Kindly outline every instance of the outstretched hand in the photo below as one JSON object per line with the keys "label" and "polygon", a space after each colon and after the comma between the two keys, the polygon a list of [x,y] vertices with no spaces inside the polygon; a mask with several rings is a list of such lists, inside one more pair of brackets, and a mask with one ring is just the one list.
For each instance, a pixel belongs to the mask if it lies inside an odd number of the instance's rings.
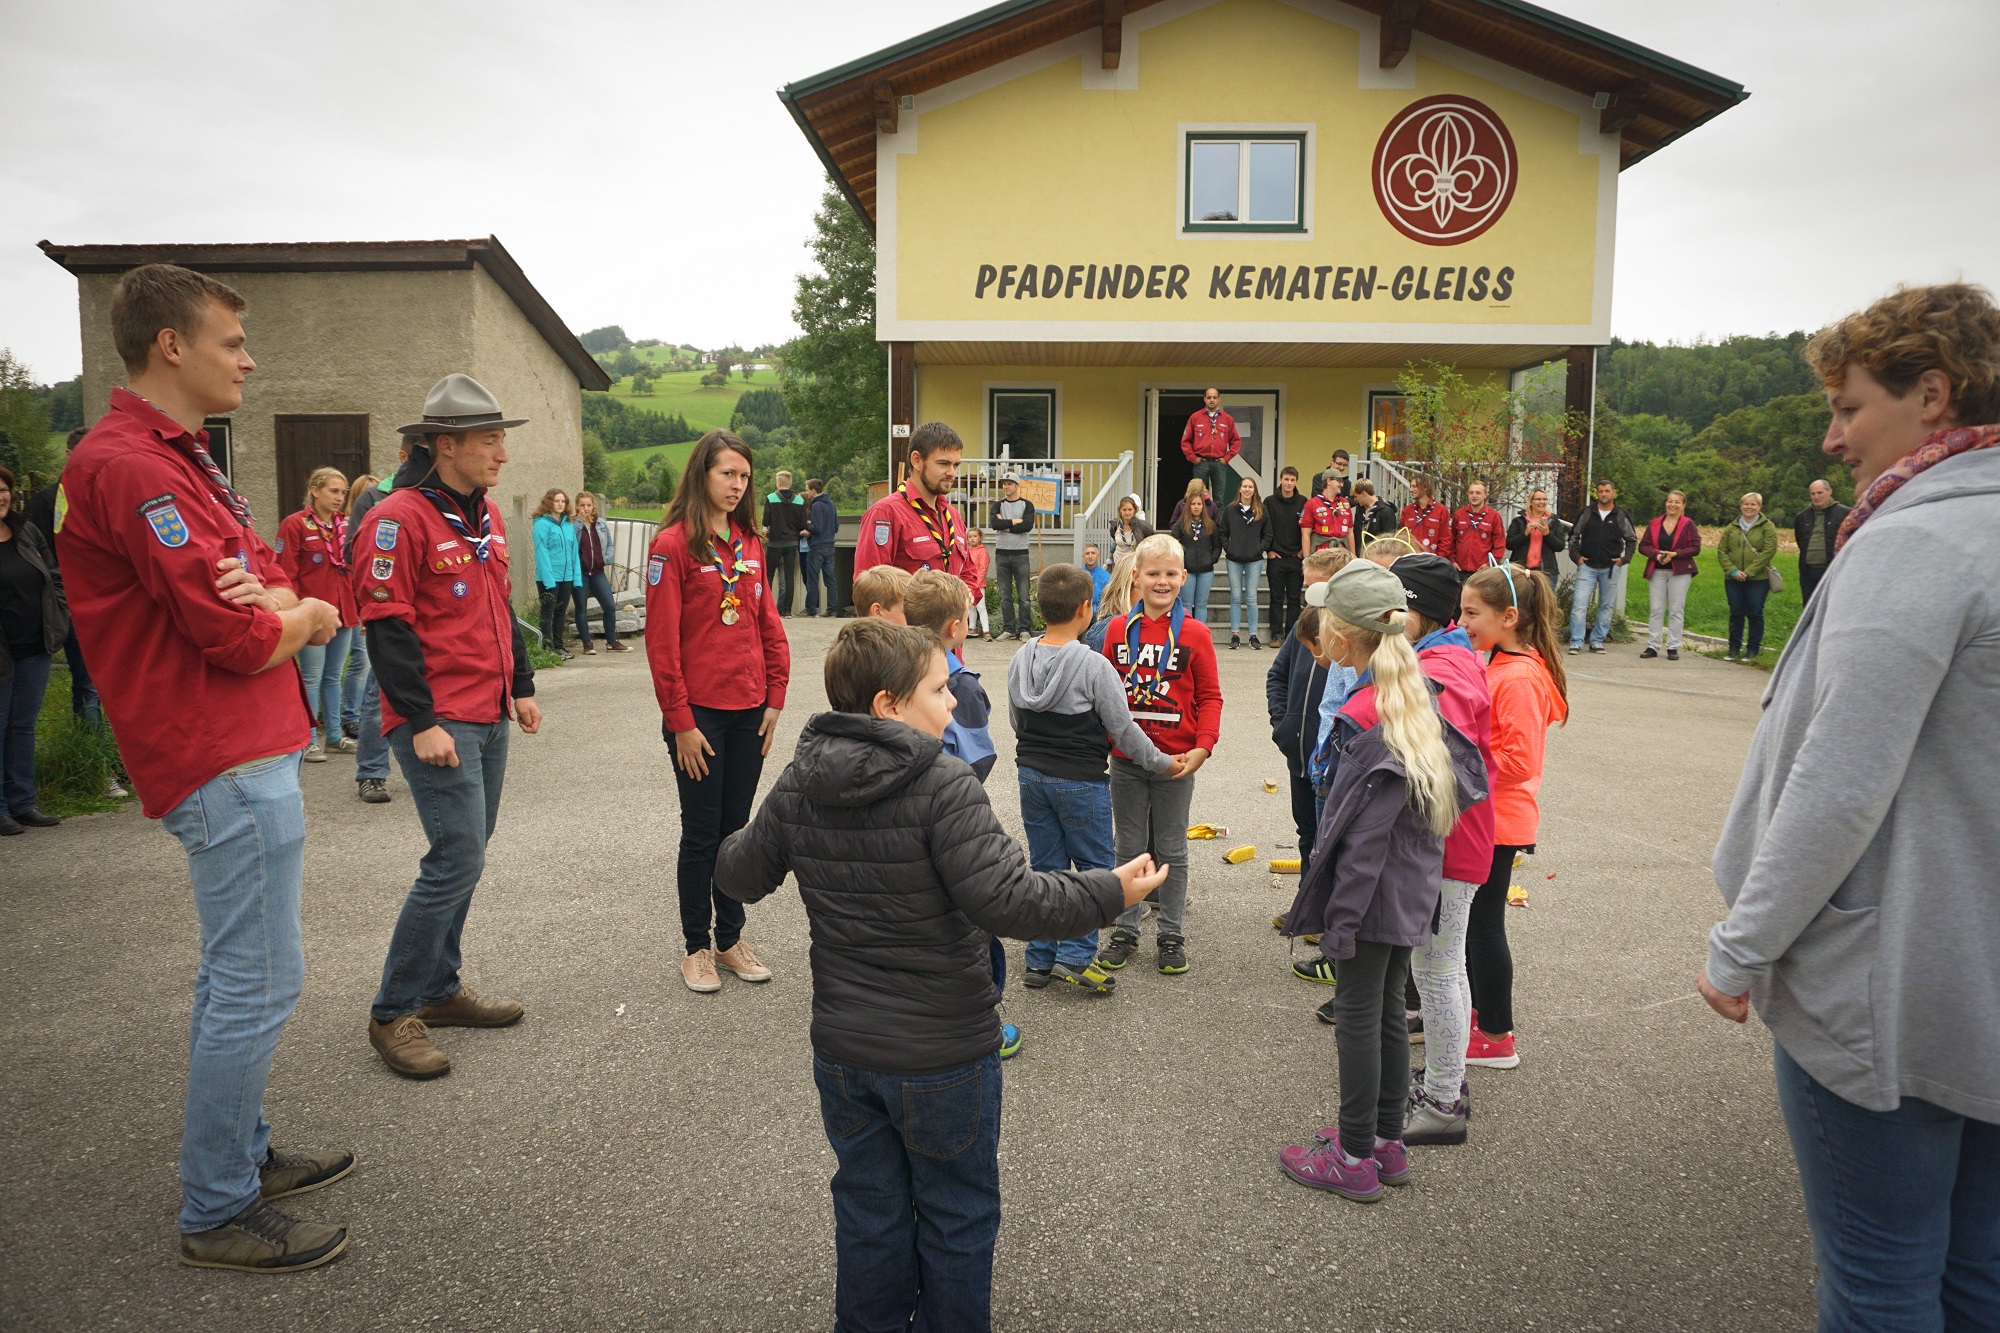
{"label": "outstretched hand", "polygon": [[1127,907],[1135,906],[1165,882],[1169,868],[1165,862],[1155,863],[1150,854],[1142,855],[1116,868],[1114,872],[1118,877]]}

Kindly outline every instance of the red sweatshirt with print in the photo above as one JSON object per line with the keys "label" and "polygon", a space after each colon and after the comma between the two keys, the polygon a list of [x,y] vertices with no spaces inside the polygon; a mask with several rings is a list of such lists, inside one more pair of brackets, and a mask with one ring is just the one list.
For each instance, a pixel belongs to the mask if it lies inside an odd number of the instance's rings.
{"label": "red sweatshirt with print", "polygon": [[[1213,640],[1207,626],[1194,616],[1183,616],[1177,633],[1172,629],[1173,611],[1157,617],[1145,615],[1141,606],[1112,620],[1105,631],[1104,652],[1122,678],[1130,711],[1148,737],[1164,752],[1174,756],[1200,747],[1212,753],[1217,745],[1223,703]],[[1139,621],[1136,637],[1129,623],[1135,615]],[[1117,758],[1130,758],[1119,751],[1113,750]]]}

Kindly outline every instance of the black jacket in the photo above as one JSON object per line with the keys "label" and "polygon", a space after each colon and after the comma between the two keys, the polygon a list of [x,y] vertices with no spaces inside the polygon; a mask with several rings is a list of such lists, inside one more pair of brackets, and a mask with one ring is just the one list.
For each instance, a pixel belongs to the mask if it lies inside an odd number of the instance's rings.
{"label": "black jacket", "polygon": [[1212,571],[1223,549],[1222,536],[1218,524],[1211,520],[1204,520],[1200,537],[1190,536],[1186,527],[1177,522],[1169,531],[1182,547],[1184,564],[1189,575]]}
{"label": "black jacket", "polygon": [[808,523],[808,504],[802,493],[775,490],[766,495],[764,503],[763,522],[768,534],[766,539],[774,548],[789,548],[796,551],[800,537]]}
{"label": "black jacket", "polygon": [[[22,515],[12,514],[0,521],[10,527],[13,547],[30,567],[40,572],[43,578],[40,602],[42,651],[51,655],[62,648],[69,631],[70,621],[63,584],[48,538],[42,529]],[[13,674],[13,661],[5,627],[0,627],[0,682],[11,681]]]}
{"label": "black jacket", "polygon": [[[1552,585],[1560,579],[1559,553],[1568,545],[1571,526],[1554,514],[1550,514],[1548,529],[1544,536],[1541,553],[1542,563],[1537,568],[1551,580]],[[1529,542],[1525,513],[1516,516],[1508,527],[1506,541],[1510,562],[1528,569],[1527,561]]]}
{"label": "black jacket", "polygon": [[1365,514],[1357,514],[1357,536],[1372,537],[1393,535],[1401,525],[1399,510],[1391,502],[1378,496]]}
{"label": "black jacket", "polygon": [[1302,557],[1302,538],[1300,522],[1308,496],[1296,489],[1289,500],[1281,492],[1275,492],[1264,500],[1266,515],[1271,527],[1269,550],[1275,550],[1282,558],[1297,559]]}
{"label": "black jacket", "polygon": [[1272,526],[1268,512],[1254,519],[1245,514],[1234,501],[1221,506],[1219,525],[1227,558],[1237,563],[1262,562],[1271,548]]}
{"label": "black jacket", "polygon": [[[1273,742],[1284,754],[1291,775],[1306,776],[1311,749],[1317,740],[1320,708],[1328,675],[1294,633],[1287,635],[1267,673],[1266,690]],[[1311,723],[1311,736],[1307,739],[1307,722]]]}
{"label": "black jacket", "polygon": [[989,933],[1022,939],[1066,939],[1112,923],[1124,905],[1116,875],[1109,870],[1046,872],[1029,871],[1019,845],[1000,825],[976,776],[962,761],[942,754],[941,741],[896,721],[828,711],[809,718],[794,755],[750,824],[723,843],[714,878],[718,889],[745,903],[763,899],[795,873],[808,914],[813,989],[811,1043],[826,1058],[888,1073],[912,1073],[966,1065],[998,1050],[1002,1034],[990,961]]}
{"label": "black jacket", "polygon": [[1571,530],[1568,553],[1575,562],[1607,569],[1622,560],[1629,562],[1637,548],[1637,532],[1627,511],[1615,504],[1608,518],[1600,517],[1596,502],[1588,504]]}
{"label": "black jacket", "polygon": [[1833,501],[1824,512],[1809,505],[1795,516],[1793,530],[1802,562],[1814,524],[1823,513],[1827,524],[1825,540],[1830,564],[1834,549],[1834,538],[1850,511],[1850,507]]}

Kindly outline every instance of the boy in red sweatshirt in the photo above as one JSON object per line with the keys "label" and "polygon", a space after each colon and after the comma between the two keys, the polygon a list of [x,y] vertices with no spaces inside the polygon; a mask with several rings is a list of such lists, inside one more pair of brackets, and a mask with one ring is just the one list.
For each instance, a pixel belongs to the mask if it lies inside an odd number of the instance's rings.
{"label": "boy in red sweatshirt", "polygon": [[[1189,971],[1183,931],[1188,889],[1187,832],[1195,774],[1217,743],[1222,707],[1213,639],[1199,617],[1184,616],[1178,597],[1186,576],[1180,544],[1164,532],[1144,539],[1134,551],[1134,585],[1140,605],[1108,622],[1103,650],[1119,673],[1133,718],[1158,749],[1170,756],[1187,756],[1178,776],[1150,773],[1115,747],[1110,767],[1115,854],[1125,860],[1147,851],[1169,868],[1158,898],[1157,963],[1160,972],[1174,976]],[[1121,969],[1137,950],[1145,904],[1137,904],[1119,916],[1109,942],[1097,955],[1100,966]]]}

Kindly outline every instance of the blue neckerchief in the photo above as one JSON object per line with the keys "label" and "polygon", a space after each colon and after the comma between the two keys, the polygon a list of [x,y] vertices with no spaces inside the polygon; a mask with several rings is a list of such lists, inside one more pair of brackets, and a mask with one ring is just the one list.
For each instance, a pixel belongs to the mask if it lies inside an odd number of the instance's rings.
{"label": "blue neckerchief", "polygon": [[1419,639],[1414,646],[1418,652],[1432,646],[1461,646],[1469,651],[1473,648],[1469,637],[1462,628],[1454,624],[1445,628],[1433,631]]}
{"label": "blue neckerchief", "polygon": [[1177,599],[1170,608],[1168,639],[1151,682],[1133,682],[1131,676],[1136,669],[1142,624],[1146,617],[1142,606],[1137,606],[1128,614],[1127,637],[1127,664],[1123,675],[1132,703],[1142,705],[1158,701],[1161,697],[1157,686],[1165,680],[1165,671],[1170,662],[1184,622],[1185,608]]}

